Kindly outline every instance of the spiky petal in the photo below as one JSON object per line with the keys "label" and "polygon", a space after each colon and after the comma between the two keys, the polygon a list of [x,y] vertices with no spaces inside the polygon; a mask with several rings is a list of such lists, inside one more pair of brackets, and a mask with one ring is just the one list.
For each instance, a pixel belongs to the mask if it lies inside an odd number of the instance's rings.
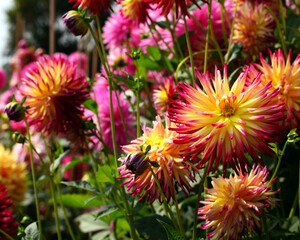
{"label": "spiky petal", "polygon": [[237,171],[236,165],[240,165],[243,171],[248,163],[245,154],[247,151],[254,161],[262,163],[256,151],[266,155],[272,155],[273,152],[268,145],[268,141],[274,141],[279,127],[279,121],[282,120],[281,105],[277,105],[265,106],[278,94],[278,90],[267,92],[271,87],[271,82],[262,88],[258,87],[260,80],[260,74],[256,77],[252,84],[248,89],[244,90],[248,69],[246,66],[245,72],[240,75],[230,89],[227,77],[227,68],[225,64],[223,79],[219,70],[215,69],[215,78],[212,85],[208,74],[202,75],[197,71],[201,86],[196,85],[196,89],[185,83],[178,84],[178,92],[183,101],[177,100],[169,110],[170,120],[178,124],[172,129],[181,134],[175,142],[179,144],[188,144],[188,147],[184,148],[185,156],[190,156],[196,163],[198,155],[202,154],[202,158],[199,163],[201,168],[208,161],[208,173],[213,167],[213,172],[216,171],[221,161],[223,161],[223,168],[225,174],[227,162],[230,162],[231,167]]}
{"label": "spiky petal", "polygon": [[99,16],[101,15],[101,7],[104,11],[108,11],[108,9],[112,10],[110,2],[110,0],[69,0],[69,2],[76,2],[74,6],[72,7],[74,8],[77,6],[81,6],[82,8],[86,8],[85,7],[90,10],[91,10],[92,13]]}
{"label": "spiky petal", "polygon": [[36,126],[38,131],[42,131],[47,134],[64,134],[70,130],[78,129],[82,126],[81,117],[83,114],[82,103],[87,99],[88,95],[86,88],[88,84],[83,76],[77,76],[77,67],[69,62],[66,58],[58,56],[49,56],[40,58],[32,67],[28,69],[26,76],[23,80],[23,85],[20,90],[23,95],[27,97],[24,106],[29,106],[28,112],[29,112],[28,118],[30,119],[30,123]]}
{"label": "spiky petal", "polygon": [[207,189],[209,194],[205,195],[205,201],[200,201],[204,206],[198,209],[199,218],[205,220],[204,224],[200,227],[204,229],[209,229],[208,234],[208,238],[217,237],[217,239],[232,240],[237,240],[242,238],[242,236],[248,232],[253,233],[256,226],[261,227],[260,217],[261,213],[276,203],[276,199],[271,198],[276,192],[269,189],[267,178],[268,174],[266,166],[262,169],[254,165],[250,173],[243,174],[241,170],[234,176],[231,175],[229,178],[224,178],[220,176],[212,179],[212,183],[213,189]]}
{"label": "spiky petal", "polygon": [[[195,181],[194,175],[199,171],[196,168],[188,159],[184,159],[181,152],[185,145],[177,144],[172,141],[179,135],[175,132],[169,130],[169,127],[174,126],[166,117],[166,129],[163,125],[161,118],[157,117],[153,124],[153,128],[149,128],[145,126],[143,127],[144,134],[140,137],[132,141],[130,145],[123,146],[123,149],[126,154],[130,154],[137,151],[140,151],[140,147],[142,144],[142,150],[145,152],[147,146],[150,145],[151,149],[147,154],[149,161],[154,161],[158,163],[159,167],[151,166],[158,179],[168,202],[171,197],[174,198],[174,192],[173,181],[181,187],[183,191],[187,194],[187,191],[192,190],[188,180]],[[126,168],[126,156],[119,159],[123,164],[119,169],[121,178],[128,178],[128,180],[122,184],[128,184],[127,188],[129,192],[132,188],[131,195],[138,195],[144,191],[144,193],[140,198],[146,197],[149,202],[152,202],[157,199],[161,200],[160,193],[149,168],[143,169],[143,173],[139,175],[134,174],[131,170]]]}
{"label": "spiky petal", "polygon": [[278,88],[279,89],[279,93],[276,98],[273,99],[273,104],[280,103],[284,104],[286,119],[282,123],[282,124],[286,130],[289,130],[300,127],[300,91],[299,93],[300,85],[300,53],[292,64],[291,61],[291,52],[289,52],[286,61],[281,49],[280,49],[273,54],[270,50],[271,65],[261,55],[260,58],[261,64],[255,64],[250,67],[249,76],[249,81],[251,82],[253,78],[259,71],[262,72],[261,81],[262,79],[261,86],[264,86],[270,82],[272,83],[272,87],[267,91],[272,91]]}

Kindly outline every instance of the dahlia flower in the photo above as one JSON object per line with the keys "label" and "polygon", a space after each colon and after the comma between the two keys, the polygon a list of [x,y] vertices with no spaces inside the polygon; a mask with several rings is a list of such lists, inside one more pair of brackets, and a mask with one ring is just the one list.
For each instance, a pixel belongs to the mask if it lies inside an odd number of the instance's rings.
{"label": "dahlia flower", "polygon": [[[99,84],[95,84],[94,89],[96,99],[95,99],[98,104],[98,114],[100,122],[100,129],[102,134],[103,140],[108,146],[111,149],[113,149],[113,144],[111,128],[110,110],[109,95],[109,90],[106,86],[104,82],[100,82]],[[118,106],[117,100],[114,92],[112,97],[113,103],[113,110],[114,118],[116,133],[116,139],[118,150],[121,151],[121,146],[128,143],[127,137],[123,125],[122,120]],[[127,102],[123,93],[117,92],[119,100],[127,131],[130,139],[133,139],[136,134],[135,128],[132,125],[136,122],[133,113],[129,111],[130,105],[128,101]],[[95,117],[94,122],[98,122]]]}
{"label": "dahlia flower", "polygon": [[74,6],[72,7],[74,8],[79,5],[80,6],[83,8],[85,8],[85,7],[89,10],[95,15],[101,16],[101,11],[100,6],[104,11],[108,11],[108,9],[112,10],[110,2],[112,1],[110,0],[69,0],[69,2],[76,2]]}
{"label": "dahlia flower", "polygon": [[299,91],[300,85],[300,53],[297,57],[293,63],[291,63],[291,53],[290,51],[287,57],[287,60],[285,60],[281,49],[272,54],[270,50],[271,64],[267,63],[261,55],[260,57],[261,65],[255,64],[250,67],[249,76],[249,81],[251,82],[253,78],[258,72],[262,72],[261,81],[262,79],[261,86],[264,86],[270,82],[272,83],[271,88],[267,91],[272,91],[279,88],[279,93],[277,97],[273,99],[274,103],[280,103],[284,104],[286,119],[282,124],[284,128],[289,130],[300,127],[300,95]]}
{"label": "dahlia flower", "polygon": [[25,194],[27,187],[26,180],[27,176],[26,163],[24,162],[17,162],[17,160],[15,156],[9,149],[5,149],[3,145],[0,145],[0,184],[5,185],[7,189],[7,194],[10,199],[15,203],[19,203],[24,200]]}
{"label": "dahlia flower", "polygon": [[7,80],[5,71],[3,70],[5,69],[0,68],[0,90],[3,89],[3,88],[6,84]]}
{"label": "dahlia flower", "polygon": [[150,6],[149,5],[146,1],[142,0],[120,0],[119,2],[122,6],[122,7],[121,11],[124,16],[133,21],[135,21],[138,23],[144,23],[146,22],[148,17],[149,17],[147,10]]}
{"label": "dahlia flower", "polygon": [[154,4],[157,4],[157,8],[162,8],[162,11],[166,17],[173,7],[175,4],[176,12],[176,16],[177,16],[180,14],[178,13],[189,16],[189,13],[187,7],[191,7],[191,2],[195,4],[196,6],[200,8],[196,0],[143,0]]}
{"label": "dahlia flower", "polygon": [[[5,187],[4,185],[0,185],[0,229],[11,237],[16,235],[18,231],[18,224],[15,220],[15,216],[10,208],[13,204],[13,202],[7,197],[7,193],[8,191]],[[4,240],[10,240],[4,234],[0,233],[0,238]]]}
{"label": "dahlia flower", "polygon": [[[144,125],[143,129],[144,133],[142,136],[132,141],[131,144],[123,146],[123,150],[127,155],[140,151],[140,145],[144,153],[147,146],[150,145],[151,149],[146,155],[150,161],[154,161],[158,163],[159,167],[150,166],[156,175],[165,194],[167,201],[169,201],[171,197],[174,198],[174,194],[173,181],[179,185],[185,194],[192,189],[188,180],[195,181],[195,177],[194,176],[198,171],[194,165],[187,159],[183,158],[181,151],[187,145],[183,144],[178,144],[174,143],[174,139],[179,135],[175,132],[168,129],[174,125],[166,117],[166,126],[165,128],[160,117],[157,117],[153,124],[153,128],[149,128]],[[157,199],[161,201],[161,197],[159,189],[156,184],[151,172],[148,168],[138,174],[133,173],[131,168],[125,167],[128,160],[125,156],[118,159],[122,162],[122,166],[119,169],[120,173],[120,178],[127,178],[129,179],[122,184],[128,184],[127,188],[129,192],[132,188],[131,195],[135,196],[143,193],[140,199],[146,196],[147,199],[150,203]]]}
{"label": "dahlia flower", "polygon": [[275,191],[269,190],[268,182],[266,179],[268,175],[266,166],[262,169],[254,165],[250,173],[243,174],[241,170],[234,176],[232,175],[228,178],[221,177],[212,179],[212,183],[213,189],[207,189],[209,194],[205,194],[205,201],[199,202],[205,205],[198,210],[199,218],[205,220],[204,224],[200,227],[204,229],[209,229],[208,234],[208,238],[217,237],[217,239],[232,240],[237,240],[249,232],[253,234],[256,226],[261,227],[260,216],[262,211],[266,211],[266,208],[275,204],[276,200],[270,197],[276,193]]}
{"label": "dahlia flower", "polygon": [[82,124],[81,118],[83,111],[81,104],[87,99],[88,93],[86,89],[88,82],[85,82],[85,77],[76,77],[77,67],[64,58],[57,55],[55,56],[41,57],[38,62],[27,71],[26,78],[23,78],[23,85],[20,89],[21,93],[27,97],[24,105],[30,107],[28,110],[29,114],[28,117],[32,125],[36,125],[37,131],[42,131],[47,134],[64,134],[70,130],[77,129],[79,132],[79,129]]}
{"label": "dahlia flower", "polygon": [[244,3],[242,7],[238,11],[235,23],[234,31],[233,42],[237,43],[241,43],[246,51],[251,55],[256,55],[267,47],[274,39],[273,35],[275,28],[274,20],[263,4],[256,4],[253,6],[249,3]]}
{"label": "dahlia flower", "polygon": [[163,115],[167,110],[171,103],[172,99],[174,100],[176,92],[175,91],[174,83],[173,82],[173,78],[168,78],[165,83],[161,84],[158,89],[155,89],[153,95],[154,106],[156,110],[159,115]]}
{"label": "dahlia flower", "polygon": [[189,156],[196,162],[199,154],[203,154],[199,164],[201,168],[208,161],[208,173],[213,166],[213,172],[216,171],[221,161],[223,162],[223,170],[225,175],[227,162],[230,162],[231,167],[237,171],[236,165],[240,165],[242,170],[245,170],[246,164],[249,164],[244,153],[247,151],[254,161],[262,163],[256,151],[266,155],[272,156],[273,152],[269,147],[267,141],[275,141],[275,136],[279,127],[279,121],[282,120],[282,105],[277,105],[265,106],[278,94],[278,90],[267,91],[272,87],[270,83],[259,89],[260,79],[259,74],[250,86],[244,91],[248,70],[247,66],[230,89],[227,77],[227,68],[225,64],[223,79],[219,70],[215,69],[215,78],[212,85],[208,73],[201,76],[197,70],[196,72],[203,90],[197,84],[195,89],[185,83],[178,84],[178,92],[180,96],[185,102],[177,100],[169,110],[169,114],[171,121],[177,123],[176,127],[171,128],[181,134],[175,142],[179,144],[183,143],[189,145],[181,150],[185,152],[185,156]]}

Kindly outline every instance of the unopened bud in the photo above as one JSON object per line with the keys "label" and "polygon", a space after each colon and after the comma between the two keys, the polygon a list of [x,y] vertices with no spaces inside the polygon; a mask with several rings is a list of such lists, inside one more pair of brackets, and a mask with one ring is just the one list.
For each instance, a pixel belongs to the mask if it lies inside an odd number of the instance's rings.
{"label": "unopened bud", "polygon": [[70,10],[62,16],[64,23],[70,32],[74,34],[76,36],[83,36],[87,33],[88,29],[88,26],[84,19],[79,12],[74,10]]}
{"label": "unopened bud", "polygon": [[15,120],[13,121],[19,122],[23,120],[25,116],[25,110],[21,103],[16,102],[18,101],[13,100],[12,102],[8,103],[5,107],[5,111],[7,115],[10,120]]}
{"label": "unopened bud", "polygon": [[126,158],[125,161],[126,168],[136,175],[140,175],[143,174],[148,167],[149,165],[149,158],[144,152],[140,151],[130,153]]}
{"label": "unopened bud", "polygon": [[24,144],[26,140],[26,137],[18,132],[14,132],[12,135],[12,139],[17,143],[19,143]]}

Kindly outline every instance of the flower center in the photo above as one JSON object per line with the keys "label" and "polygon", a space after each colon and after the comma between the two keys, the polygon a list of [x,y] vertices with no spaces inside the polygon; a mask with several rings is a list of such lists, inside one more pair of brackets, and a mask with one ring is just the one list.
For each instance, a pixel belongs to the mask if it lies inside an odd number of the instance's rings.
{"label": "flower center", "polygon": [[230,95],[232,96],[226,96],[221,99],[219,103],[220,114],[223,116],[227,117],[232,116],[235,112],[236,108],[234,103],[236,98],[234,94]]}
{"label": "flower center", "polygon": [[290,86],[291,84],[286,81],[286,74],[283,74],[281,78],[278,83],[277,87],[279,88],[281,96],[282,95],[287,95],[290,88]]}

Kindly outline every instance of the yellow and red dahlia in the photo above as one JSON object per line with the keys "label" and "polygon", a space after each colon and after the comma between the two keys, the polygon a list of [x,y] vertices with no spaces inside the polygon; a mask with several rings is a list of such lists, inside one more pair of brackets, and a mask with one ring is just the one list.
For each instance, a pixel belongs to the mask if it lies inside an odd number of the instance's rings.
{"label": "yellow and red dahlia", "polygon": [[234,30],[233,42],[242,44],[244,49],[251,55],[255,55],[265,49],[269,44],[273,42],[274,38],[273,34],[275,29],[274,21],[272,17],[263,4],[257,4],[253,5],[247,2],[242,5],[237,14]]}
{"label": "yellow and red dahlia", "polygon": [[149,16],[147,10],[150,7],[148,3],[147,3],[143,0],[120,0],[120,5],[121,3],[122,7],[121,11],[124,16],[133,21],[137,21],[139,23],[145,23],[147,19]]}
{"label": "yellow and red dahlia", "polygon": [[[174,199],[174,190],[173,183],[178,184],[186,194],[192,188],[188,180],[195,181],[195,173],[199,173],[194,165],[187,159],[183,158],[181,150],[187,145],[183,144],[176,144],[173,140],[179,135],[175,132],[168,129],[175,126],[166,117],[166,129],[164,126],[160,117],[157,117],[153,124],[153,128],[149,128],[145,126],[143,127],[144,134],[140,137],[132,141],[131,144],[123,146],[124,152],[131,156],[118,159],[123,162],[119,170],[121,174],[119,178],[127,178],[129,179],[122,184],[128,184],[127,188],[129,192],[132,188],[131,195],[138,195],[142,193],[141,199],[146,196],[147,199],[150,203],[157,199],[161,200],[161,195],[149,168],[145,168],[145,157],[151,161],[157,162],[159,166],[156,167],[149,165],[153,170],[157,177],[168,202],[172,196]],[[141,150],[140,148],[142,145],[142,151],[145,152],[146,148],[150,144],[151,149],[143,159],[139,154]]]}
{"label": "yellow and red dahlia", "polygon": [[0,145],[0,184],[4,185],[7,189],[7,196],[15,203],[19,203],[24,200],[25,194],[27,187],[26,181],[28,173],[26,169],[26,162],[17,162],[17,157],[8,149],[7,149],[2,145]]}
{"label": "yellow and red dahlia", "polygon": [[271,82],[272,86],[268,91],[272,91],[279,88],[279,93],[275,99],[274,97],[273,104],[280,103],[284,104],[286,119],[282,123],[285,129],[289,130],[300,127],[300,91],[299,93],[300,85],[300,53],[297,57],[293,63],[291,63],[291,52],[289,52],[286,61],[284,57],[281,49],[272,54],[270,51],[271,64],[270,64],[260,56],[261,65],[255,64],[250,67],[249,74],[249,81],[251,82],[253,78],[258,72],[262,72],[261,79],[261,86],[264,86],[270,82]]}
{"label": "yellow and red dahlia", "polygon": [[173,81],[173,78],[168,78],[165,83],[161,84],[158,89],[155,89],[153,94],[153,98],[154,104],[156,110],[159,115],[163,115],[167,110],[170,105],[172,100],[174,100],[175,96],[175,89]]}
{"label": "yellow and red dahlia", "polygon": [[91,10],[92,13],[99,16],[101,15],[101,11],[100,6],[104,11],[108,11],[108,9],[110,9],[112,10],[110,2],[112,1],[110,0],[69,0],[69,2],[76,2],[73,8],[77,7],[75,6],[81,6],[82,8],[86,8],[85,7],[90,10]]}
{"label": "yellow and red dahlia", "polygon": [[176,16],[178,16],[180,12],[180,14],[187,15],[189,16],[189,14],[187,6],[190,7],[191,7],[191,2],[197,6],[199,7],[199,6],[196,0],[145,0],[146,2],[150,2],[154,4],[157,4],[157,8],[162,8],[162,12],[166,15],[170,12],[173,7],[175,7],[176,11]]}
{"label": "yellow and red dahlia", "polygon": [[223,79],[216,67],[215,78],[212,85],[208,73],[202,76],[197,70],[196,72],[202,87],[196,85],[196,89],[185,83],[180,83],[177,88],[180,96],[183,101],[177,100],[169,110],[169,118],[178,125],[170,128],[181,134],[174,142],[180,144],[189,144],[181,151],[185,151],[185,156],[191,156],[192,161],[197,161],[198,156],[202,153],[202,157],[199,163],[200,168],[208,161],[208,173],[213,167],[213,172],[216,171],[221,161],[223,162],[223,169],[225,175],[227,162],[237,171],[236,165],[240,165],[243,171],[248,163],[245,155],[245,151],[249,154],[255,162],[262,163],[256,151],[266,155],[272,155],[273,152],[268,145],[268,141],[274,141],[279,127],[279,121],[282,121],[282,105],[266,105],[278,94],[278,90],[267,91],[272,87],[270,83],[259,89],[260,79],[260,75],[257,76],[249,88],[245,89],[245,83],[247,78],[248,68],[238,77],[230,89],[227,76],[227,68],[225,64]]}
{"label": "yellow and red dahlia", "polygon": [[77,76],[77,67],[69,62],[66,58],[59,55],[55,56],[42,57],[33,67],[29,68],[23,81],[23,85],[20,90],[23,95],[27,97],[24,105],[30,107],[28,110],[29,113],[27,117],[30,119],[30,123],[36,126],[37,130],[49,134],[64,134],[70,130],[79,129],[82,124],[81,117],[83,114],[82,103],[87,99],[88,95],[86,88],[88,84],[83,76]]}
{"label": "yellow and red dahlia", "polygon": [[205,197],[205,201],[199,202],[205,205],[198,210],[199,218],[205,220],[204,224],[200,227],[204,229],[209,229],[208,238],[217,237],[217,239],[232,240],[236,240],[241,239],[243,235],[254,232],[256,226],[261,227],[260,216],[268,207],[272,206],[276,203],[276,199],[271,198],[276,192],[269,190],[268,182],[266,179],[268,175],[266,167],[262,169],[254,165],[250,173],[243,174],[241,170],[234,176],[231,175],[229,178],[224,178],[220,176],[212,179],[212,183],[213,189],[207,189],[208,193]]}

